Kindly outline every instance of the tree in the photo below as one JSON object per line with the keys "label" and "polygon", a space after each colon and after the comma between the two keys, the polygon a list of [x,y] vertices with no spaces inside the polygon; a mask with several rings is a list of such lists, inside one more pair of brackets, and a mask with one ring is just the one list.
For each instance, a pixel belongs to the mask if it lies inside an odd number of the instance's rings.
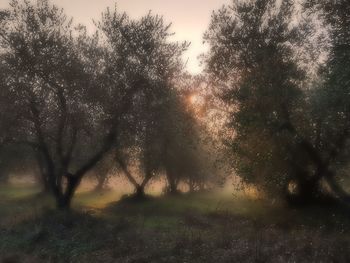
{"label": "tree", "polygon": [[[17,127],[21,124],[23,120],[21,117],[22,111],[17,111],[17,107],[13,102],[12,93],[8,86],[9,82],[9,76],[10,70],[4,61],[4,57],[3,54],[0,54],[0,121],[0,169],[0,182],[8,182],[10,170],[12,170],[19,160],[23,160],[22,157],[25,158],[24,154],[19,153],[28,153],[28,149],[24,146],[17,151],[15,149],[11,143],[13,139],[18,133]],[[3,18],[0,14],[0,21],[5,18],[6,13],[3,13]]]}
{"label": "tree", "polygon": [[[83,176],[102,158],[106,151],[112,147],[115,136],[114,123],[109,122],[98,114],[101,109],[88,98],[89,90],[95,88],[94,79],[84,70],[87,62],[80,52],[80,39],[75,38],[71,20],[68,20],[63,11],[45,0],[40,0],[35,4],[27,2],[12,1],[6,17],[1,23],[1,43],[4,48],[4,62],[11,71],[8,82],[16,108],[15,113],[24,112],[21,115],[24,120],[23,125],[19,127],[21,132],[19,138],[39,151],[42,159],[49,186],[56,200],[58,207],[65,209],[70,207],[71,200]],[[88,147],[90,155],[82,162],[74,162],[75,155]]]}
{"label": "tree", "polygon": [[350,54],[350,35],[348,29],[350,25],[350,4],[346,1],[328,1],[326,0],[317,2],[313,1],[306,3],[304,7],[308,14],[318,12],[320,17],[329,29],[329,36],[330,40],[328,54],[328,59],[326,64],[321,72],[322,81],[320,87],[314,92],[312,97],[314,118],[318,120],[317,139],[314,144],[315,165],[317,166],[317,171],[316,180],[325,179],[335,195],[345,201],[349,201],[349,196],[343,189],[340,182],[347,177],[346,169],[348,165],[349,152],[347,149],[349,138],[350,120],[349,97],[349,86],[350,66],[349,62]]}
{"label": "tree", "polygon": [[[311,68],[310,58],[304,66],[302,61],[297,59],[295,55],[307,54],[309,49],[314,49],[313,53],[320,57],[326,46],[318,47],[311,40],[316,30],[310,19],[292,24],[295,17],[294,8],[296,4],[291,1],[283,1],[279,7],[276,1],[262,0],[234,3],[221,9],[213,14],[211,24],[205,36],[206,41],[210,44],[210,51],[206,57],[207,69],[213,78],[225,80],[219,84],[223,86],[222,99],[229,105],[232,116],[229,124],[232,129],[233,138],[229,144],[234,154],[234,165],[238,174],[246,181],[260,186],[270,194],[296,197],[300,201],[306,202],[321,195],[320,182],[324,175],[324,163],[320,158],[331,148],[323,149],[315,147],[314,143],[317,139],[319,134],[317,125],[319,118],[313,118],[312,113],[315,106],[311,101],[311,94],[315,93],[315,89],[310,89],[311,78],[306,78],[305,70],[317,72],[317,68]],[[296,191],[290,189],[296,184]],[[331,139],[331,143],[336,142]]]}
{"label": "tree", "polygon": [[226,159],[227,152],[227,148],[222,142],[222,134],[225,133],[224,119],[226,118],[226,110],[221,107],[222,103],[215,95],[215,84],[209,80],[206,76],[202,75],[193,76],[185,74],[179,81],[177,88],[180,98],[179,111],[182,112],[182,119],[181,123],[183,136],[186,137],[184,149],[188,157],[186,172],[184,180],[188,183],[190,191],[198,191],[215,187],[222,185],[231,174],[232,176],[232,171]]}
{"label": "tree", "polygon": [[[102,20],[98,23],[98,27],[106,42],[110,51],[109,70],[112,82],[119,82],[121,77],[125,78],[128,85],[138,90],[134,93],[133,108],[128,117],[126,124],[128,133],[133,135],[134,139],[125,141],[117,146],[116,153],[116,162],[123,171],[126,177],[135,188],[137,195],[143,196],[145,187],[159,166],[159,148],[155,139],[155,135],[159,126],[158,117],[160,112],[168,104],[168,95],[173,86],[177,76],[183,68],[181,57],[189,44],[168,41],[171,35],[170,26],[165,24],[162,17],[149,14],[137,20],[130,19],[125,13],[121,14],[116,10],[112,11],[108,9],[102,14]],[[140,159],[143,172],[142,178],[139,183],[136,176],[131,174],[128,164],[133,161],[125,157]],[[115,76],[116,69],[125,64],[130,65],[123,76]],[[110,97],[114,102],[114,93]]]}
{"label": "tree", "polygon": [[104,158],[97,163],[95,167],[92,171],[97,182],[97,184],[95,188],[95,191],[102,191],[108,189],[108,182],[112,175],[112,173],[116,171],[114,156],[111,152],[110,152],[106,154]]}

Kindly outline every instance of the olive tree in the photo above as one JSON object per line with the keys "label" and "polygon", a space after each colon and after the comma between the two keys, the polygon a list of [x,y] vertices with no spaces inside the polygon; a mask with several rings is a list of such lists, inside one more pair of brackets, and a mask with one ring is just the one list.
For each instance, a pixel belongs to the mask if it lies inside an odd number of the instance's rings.
{"label": "olive tree", "polygon": [[[50,4],[48,0],[38,0],[35,4],[25,1],[11,1],[10,8],[6,11],[6,17],[1,22],[1,42],[4,52],[4,62],[11,71],[8,85],[12,94],[13,104],[17,107],[14,113],[22,112],[23,124],[19,128],[19,140],[24,141],[39,151],[48,185],[57,202],[57,206],[64,209],[70,207],[71,200],[82,178],[104,155],[112,147],[116,134],[116,123],[108,116],[102,113],[101,107],[91,97],[91,90],[96,90],[99,84],[94,75],[89,74],[88,68],[91,62],[89,56],[82,52],[89,49],[83,49],[82,43],[84,36],[73,28],[72,20],[67,18],[62,9]],[[88,153],[82,161],[79,155],[82,151]],[[96,42],[86,40],[86,46],[90,46]]]}
{"label": "olive tree", "polygon": [[[101,21],[97,23],[101,37],[106,40],[109,57],[108,69],[111,83],[125,82],[130,87],[134,87],[133,106],[124,123],[128,134],[134,137],[124,141],[116,146],[116,161],[126,177],[135,188],[136,193],[141,197],[144,193],[144,188],[159,168],[160,148],[157,138],[160,125],[158,117],[162,110],[167,107],[169,97],[177,76],[183,68],[181,57],[189,44],[170,41],[170,24],[166,24],[162,17],[150,13],[140,19],[134,20],[130,18],[124,13],[120,13],[116,10],[107,9],[102,15]],[[141,165],[141,179],[131,173],[128,165],[137,159]],[[129,65],[122,76],[116,75],[117,69],[125,64]],[[114,104],[116,94],[115,95],[113,85],[109,93],[110,105]],[[122,138],[126,134],[119,134]]]}
{"label": "olive tree", "polygon": [[[233,160],[236,172],[246,181],[262,187],[269,193],[276,195],[289,195],[291,186],[296,184],[298,188],[298,195],[301,199],[305,200],[319,194],[318,180],[314,181],[315,165],[314,149],[311,147],[315,132],[314,122],[309,119],[312,106],[308,100],[310,96],[309,88],[310,78],[307,77],[305,69],[317,71],[311,68],[306,60],[306,66],[298,59],[315,47],[309,37],[315,32],[315,26],[311,24],[310,20],[295,22],[294,1],[284,1],[279,5],[274,0],[255,0],[257,1],[239,2],[224,7],[213,14],[211,24],[205,36],[205,40],[210,44],[210,50],[206,57],[207,70],[222,88],[221,98],[229,107],[231,119],[228,123],[232,130],[232,134],[228,144],[234,154]],[[315,48],[316,55],[320,56],[322,49]]]}

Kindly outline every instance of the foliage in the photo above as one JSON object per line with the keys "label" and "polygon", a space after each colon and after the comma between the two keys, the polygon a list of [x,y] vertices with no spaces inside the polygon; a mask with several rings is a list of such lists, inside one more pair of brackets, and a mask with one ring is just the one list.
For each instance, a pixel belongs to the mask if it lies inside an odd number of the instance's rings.
{"label": "foliage", "polygon": [[[234,135],[229,144],[235,156],[233,161],[237,172],[244,180],[258,185],[272,195],[293,195],[303,202],[320,195],[321,180],[325,179],[335,195],[343,197],[346,195],[334,181],[335,168],[340,160],[340,156],[347,152],[345,148],[348,128],[346,94],[347,81],[335,65],[341,65],[341,71],[347,71],[346,63],[341,59],[347,59],[344,47],[341,56],[337,56],[338,52],[337,42],[341,39],[346,46],[348,41],[339,36],[346,35],[342,22],[348,20],[348,14],[343,13],[345,2],[332,9],[328,9],[330,20],[323,20],[321,13],[317,12],[313,18],[295,21],[298,17],[295,11],[299,6],[295,1],[283,1],[279,6],[277,1],[258,0],[254,1],[233,3],[215,12],[212,17],[212,21],[205,37],[210,46],[210,51],[206,58],[208,72],[224,88],[220,98],[230,106],[231,118],[229,125]],[[319,25],[325,25],[330,31],[320,35]],[[330,54],[326,65],[321,64],[324,54]],[[303,12],[310,11],[306,5]],[[319,69],[328,67],[323,73]],[[329,35],[331,44],[326,40]],[[343,15],[337,17],[338,11]],[[344,166],[347,162],[341,159]],[[306,56],[309,52],[311,57]]]}

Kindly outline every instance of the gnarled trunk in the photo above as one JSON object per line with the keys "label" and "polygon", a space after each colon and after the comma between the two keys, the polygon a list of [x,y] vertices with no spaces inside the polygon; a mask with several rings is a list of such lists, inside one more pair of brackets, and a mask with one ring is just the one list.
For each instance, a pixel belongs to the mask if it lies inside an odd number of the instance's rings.
{"label": "gnarled trunk", "polygon": [[61,193],[57,195],[55,195],[57,208],[63,210],[69,210],[71,206],[71,202],[74,195],[81,181],[81,180],[78,176],[74,175],[68,173],[68,174],[65,175],[67,182],[65,190]]}

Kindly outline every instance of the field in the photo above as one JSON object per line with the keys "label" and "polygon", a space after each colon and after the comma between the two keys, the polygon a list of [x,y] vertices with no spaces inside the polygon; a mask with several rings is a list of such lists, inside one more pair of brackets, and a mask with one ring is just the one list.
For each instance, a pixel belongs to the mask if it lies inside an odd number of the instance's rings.
{"label": "field", "polygon": [[141,202],[126,198],[119,200],[122,196],[115,191],[95,192],[79,192],[74,202],[73,210],[70,214],[54,211],[51,197],[38,195],[38,189],[33,186],[0,186],[0,262],[157,262],[350,262],[350,242],[348,217],[337,209],[327,210],[316,207],[295,210],[281,205],[229,193],[201,193],[203,194],[151,197]]}

